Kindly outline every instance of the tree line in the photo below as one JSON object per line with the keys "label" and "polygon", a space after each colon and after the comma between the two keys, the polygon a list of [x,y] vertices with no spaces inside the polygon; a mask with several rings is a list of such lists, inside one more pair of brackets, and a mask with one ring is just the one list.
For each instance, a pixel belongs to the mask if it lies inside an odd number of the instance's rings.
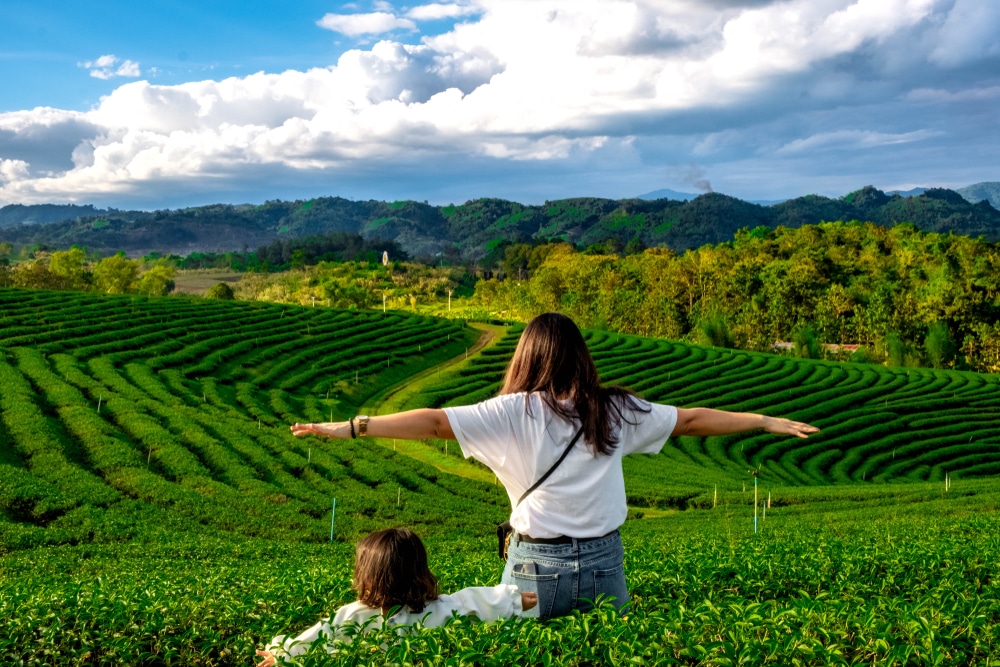
{"label": "tree line", "polygon": [[36,250],[12,264],[9,259],[14,249],[7,243],[0,243],[0,287],[16,287],[63,290],[92,290],[100,293],[113,294],[136,293],[150,295],[166,295],[174,289],[174,265],[166,258],[141,260],[129,259],[122,253],[102,258],[91,255],[84,249],[74,246],[68,250],[51,252]]}
{"label": "tree line", "polygon": [[252,250],[221,252],[193,252],[184,256],[170,255],[171,262],[180,269],[224,268],[236,271],[246,271],[267,273],[299,269],[325,262],[364,262],[373,264],[381,261],[385,252],[392,262],[406,260],[409,256],[396,241],[385,240],[377,236],[367,239],[358,234],[343,232],[333,232],[325,234],[316,234],[304,237],[275,239]]}
{"label": "tree line", "polygon": [[558,310],[571,316],[584,326],[754,350],[772,350],[778,341],[792,341],[797,354],[816,357],[828,355],[894,365],[926,365],[1000,373],[1000,251],[995,244],[965,236],[921,232],[909,223],[888,227],[854,221],[771,229],[761,227],[737,232],[733,240],[676,253],[661,247],[625,256],[579,251],[569,244],[516,245],[506,248],[507,279],[480,280],[474,297],[482,307],[502,318],[526,319],[544,311]]}

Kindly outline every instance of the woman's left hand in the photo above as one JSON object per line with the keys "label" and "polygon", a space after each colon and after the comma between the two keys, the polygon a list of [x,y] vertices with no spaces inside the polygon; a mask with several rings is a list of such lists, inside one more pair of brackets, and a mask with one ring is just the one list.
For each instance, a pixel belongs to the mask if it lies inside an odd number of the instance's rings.
{"label": "woman's left hand", "polygon": [[255,667],[274,667],[276,664],[276,657],[271,652],[264,650],[257,650],[256,654],[265,658]]}

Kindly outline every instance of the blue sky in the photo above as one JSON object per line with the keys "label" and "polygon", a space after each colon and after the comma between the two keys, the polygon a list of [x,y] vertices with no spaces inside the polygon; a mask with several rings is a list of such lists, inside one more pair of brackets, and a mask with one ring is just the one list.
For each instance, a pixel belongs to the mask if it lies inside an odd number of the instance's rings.
{"label": "blue sky", "polygon": [[627,197],[662,188],[696,192],[710,189],[750,199],[774,199],[813,193],[836,196],[870,183],[884,189],[999,181],[1000,3],[988,0],[469,0],[421,3],[251,2],[14,2],[0,3],[0,203],[90,203],[100,206],[152,208],[335,195],[356,199],[415,199],[447,204],[490,195],[530,203],[571,196]]}
{"label": "blue sky", "polygon": [[[141,77],[162,86],[209,78],[218,79],[261,71],[276,72],[333,64],[346,49],[372,41],[335,33],[316,25],[328,13],[358,13],[356,4],[299,0],[289,3],[257,2],[200,2],[155,0],[86,2],[10,0],[0,4],[0,62],[3,66],[0,112],[45,106],[86,111],[123,82],[121,75],[105,80],[91,76],[82,64],[108,54],[140,64]],[[455,20],[425,21],[423,31],[439,32],[449,30]]]}

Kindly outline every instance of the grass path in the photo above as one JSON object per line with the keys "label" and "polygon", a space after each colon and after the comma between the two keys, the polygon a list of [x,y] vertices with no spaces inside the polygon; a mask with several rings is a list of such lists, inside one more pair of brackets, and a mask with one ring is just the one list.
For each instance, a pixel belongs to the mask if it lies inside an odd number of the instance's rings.
{"label": "grass path", "polygon": [[[506,327],[470,322],[471,327],[480,330],[480,336],[467,352],[443,363],[425,370],[389,387],[368,399],[362,410],[363,414],[374,415],[391,413],[408,398],[436,382],[440,373],[460,369],[483,350],[489,348],[501,339],[506,332]],[[494,474],[483,466],[448,454],[448,449],[458,448],[456,443],[444,441],[439,445],[432,441],[374,439],[375,443],[430,465],[445,473],[492,484],[497,483]]]}

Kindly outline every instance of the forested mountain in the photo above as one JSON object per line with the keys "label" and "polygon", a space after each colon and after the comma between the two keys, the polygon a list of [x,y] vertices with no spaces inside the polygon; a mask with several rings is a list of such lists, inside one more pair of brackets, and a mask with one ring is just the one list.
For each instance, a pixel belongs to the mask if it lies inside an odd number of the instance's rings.
{"label": "forested mountain", "polygon": [[[487,198],[441,207],[413,201],[355,201],[334,197],[292,202],[268,201],[261,205],[217,205],[151,212],[96,210],[91,207],[11,207],[0,208],[0,219],[28,218],[25,210],[40,208],[33,224],[21,223],[0,229],[0,241],[16,246],[39,245],[58,250],[76,245],[105,253],[123,250],[132,255],[159,252],[184,254],[260,247],[276,241],[337,232],[356,233],[368,239],[391,239],[413,256],[432,256],[456,248],[465,258],[479,258],[505,243],[557,238],[582,246],[667,246],[677,251],[730,240],[738,229],[782,226],[795,228],[824,221],[870,221],[887,227],[906,221],[923,230],[1000,239],[1000,213],[986,198],[974,204],[955,191],[933,187],[916,196],[889,195],[868,185],[837,200],[812,194],[767,207],[716,193],[703,194],[688,201],[671,200],[575,198],[529,206],[505,200]],[[74,216],[68,220],[37,225],[60,208]],[[976,194],[991,193],[990,184],[978,184]]]}
{"label": "forested mountain", "polygon": [[968,201],[975,203],[985,199],[989,201],[994,208],[1000,209],[1000,182],[983,182],[955,190]]}

